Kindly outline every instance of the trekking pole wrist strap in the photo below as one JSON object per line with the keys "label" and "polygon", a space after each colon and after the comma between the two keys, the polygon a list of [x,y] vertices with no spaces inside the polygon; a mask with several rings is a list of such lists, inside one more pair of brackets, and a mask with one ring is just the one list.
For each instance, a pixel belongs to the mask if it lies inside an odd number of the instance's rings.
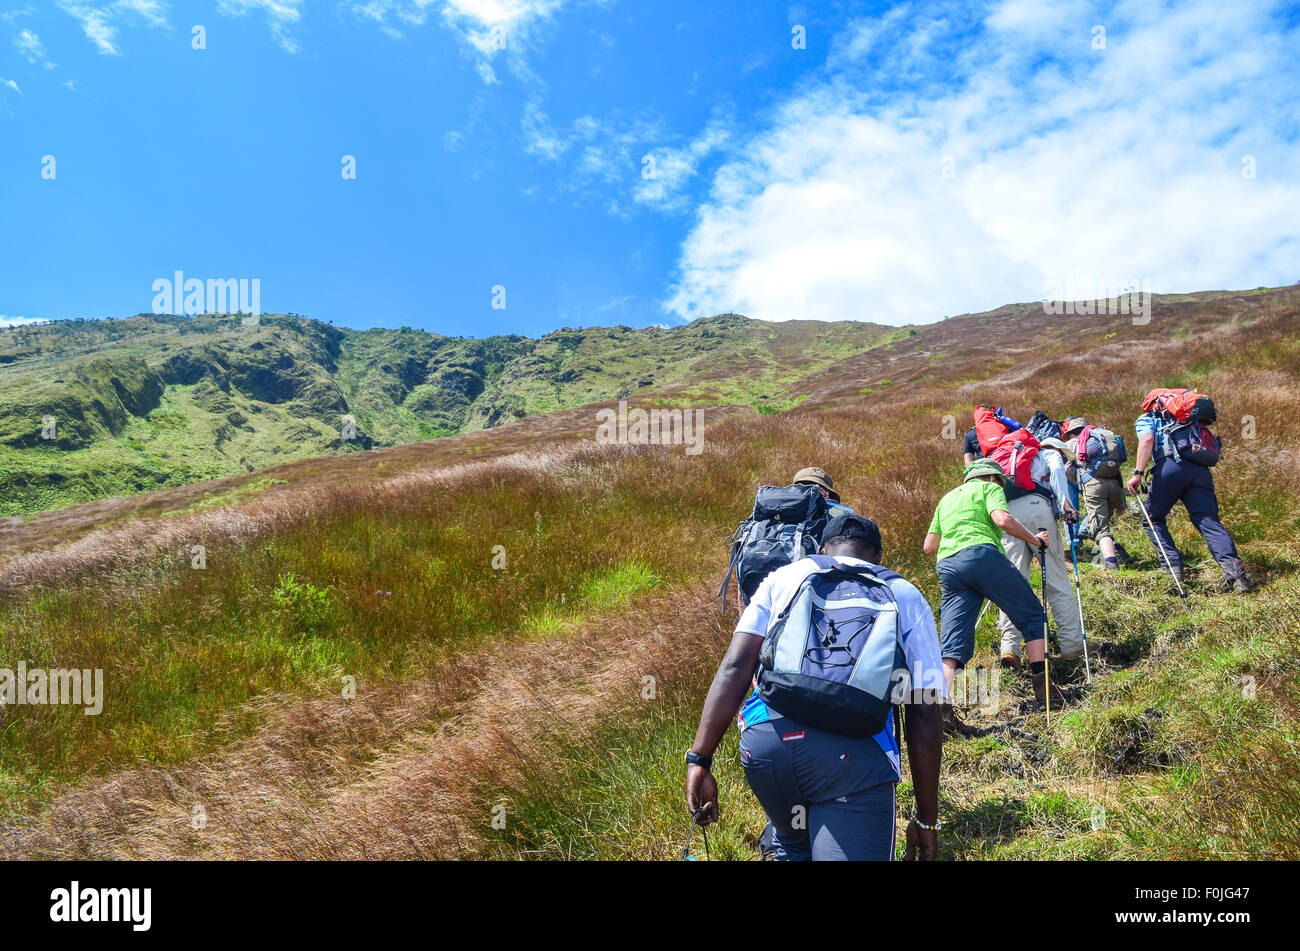
{"label": "trekking pole wrist strap", "polygon": [[913,813],[912,820],[918,827],[928,831],[938,831],[942,829],[942,823],[936,819],[936,821],[932,824],[928,824],[921,821],[916,813]]}

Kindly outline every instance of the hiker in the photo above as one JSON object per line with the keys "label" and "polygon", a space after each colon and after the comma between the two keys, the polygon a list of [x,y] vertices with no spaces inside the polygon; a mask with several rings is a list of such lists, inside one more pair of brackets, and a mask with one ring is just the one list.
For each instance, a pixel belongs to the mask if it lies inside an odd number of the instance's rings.
{"label": "hiker", "polygon": [[[1050,438],[1064,441],[1063,423],[1053,419],[1041,410],[1037,410],[1024,427],[1041,442]],[[1080,509],[1080,490],[1076,463],[1068,458],[1065,462],[1066,490],[1071,507],[1078,513]],[[1075,517],[1067,520],[1067,529],[1071,542],[1077,545],[1080,537],[1081,518]]]}
{"label": "hiker", "polygon": [[1255,585],[1241,561],[1232,536],[1221,523],[1217,497],[1210,467],[1219,459],[1219,442],[1207,428],[1216,418],[1212,400],[1194,391],[1164,390],[1152,390],[1143,403],[1143,413],[1134,423],[1139,438],[1135,461],[1135,471],[1126,484],[1130,495],[1138,496],[1150,462],[1150,487],[1145,505],[1147,534],[1181,589],[1184,573],[1183,559],[1168,528],[1167,517],[1180,501],[1224,574],[1225,591],[1249,592]]}
{"label": "hiker", "polygon": [[[710,688],[687,760],[687,803],[703,825],[718,819],[718,792],[711,761],[732,717],[739,708],[740,756],[748,784],[769,817],[776,860],[891,860],[894,856],[896,783],[901,779],[895,700],[902,699],[908,755],[917,808],[906,832],[906,859],[934,860],[937,851],[938,791],[942,738],[939,701],[944,683],[933,614],[921,592],[900,576],[883,568],[880,528],[862,515],[843,515],[830,520],[822,534],[820,553],[779,569],[765,579],[743,613]],[[864,683],[902,660],[908,677],[898,682],[896,669],[887,677],[901,689],[885,689],[887,700],[877,700],[882,728],[873,734],[855,718],[867,713],[866,701],[843,702],[830,713],[819,702],[825,690],[853,690],[829,673],[838,669]],[[863,644],[903,643],[893,653],[864,649],[855,663],[814,661],[816,650],[836,650],[836,633],[850,631],[844,643],[856,643],[854,625],[871,633]],[[759,689],[740,707],[756,669],[759,673]],[[770,699],[773,694],[786,698],[786,713]],[[793,674],[780,662],[784,659],[805,675]],[[789,708],[802,711],[799,720],[788,714]],[[806,691],[804,682],[823,689]]]}
{"label": "hiker", "polygon": [[[1077,512],[1069,499],[1065,467],[1074,457],[1067,445],[1054,436],[1041,441],[1041,446],[1029,465],[1034,488],[1026,490],[1012,483],[1004,488],[1010,515],[1035,534],[1047,533],[1049,543],[1045,553],[1048,603],[1052,612],[1062,658],[1069,661],[1083,657],[1084,637],[1076,606],[1070,572],[1066,566],[1063,546],[1057,519],[1063,515],[1068,523],[1077,520]],[[1039,557],[1039,548],[1035,540],[1026,540],[1004,530],[1001,540],[1007,557],[1028,582],[1035,557]],[[1013,669],[1019,669],[1021,631],[1004,610],[998,618],[1001,634],[1000,665]]]}
{"label": "hiker", "polygon": [[1063,424],[1063,436],[1067,444],[1073,447],[1077,474],[1087,512],[1078,537],[1093,539],[1099,546],[1105,570],[1117,570],[1119,566],[1116,543],[1111,530],[1111,519],[1127,512],[1121,469],[1122,464],[1128,458],[1122,437],[1103,427],[1089,425],[1084,417],[1067,417]]}
{"label": "hiker", "polygon": [[792,480],[792,484],[799,485],[812,485],[817,487],[826,501],[828,519],[839,515],[854,514],[854,510],[842,504],[839,493],[834,489],[832,479],[824,469],[817,467],[807,467],[798,471]]}
{"label": "hiker", "polygon": [[763,485],[758,489],[750,517],[740,523],[728,540],[731,544],[731,557],[719,591],[724,612],[730,579],[736,577],[742,607],[746,605],[766,576],[777,569],[816,552],[822,532],[830,518],[853,513],[853,509],[842,504],[828,473],[819,467],[806,467],[796,473],[791,485],[784,487]]}
{"label": "hiker", "polygon": [[[1047,527],[1033,533],[1010,513],[1004,487],[1007,476],[996,461],[981,458],[966,468],[961,485],[945,494],[937,506],[922,547],[926,555],[937,557],[937,572],[941,583],[940,636],[947,692],[950,696],[955,675],[972,658],[979,609],[986,598],[1007,613],[1025,640],[1035,697],[1040,703],[1048,697],[1044,656],[1045,611],[1025,576],[1008,559],[1002,542],[1007,536],[1046,549],[1050,543]],[[949,728],[961,729],[950,707],[944,712]]]}

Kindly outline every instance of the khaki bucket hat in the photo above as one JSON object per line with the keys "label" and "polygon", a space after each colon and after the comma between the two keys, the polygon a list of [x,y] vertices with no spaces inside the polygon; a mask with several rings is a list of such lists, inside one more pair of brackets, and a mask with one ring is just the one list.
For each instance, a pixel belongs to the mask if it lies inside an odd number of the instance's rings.
{"label": "khaki bucket hat", "polygon": [[796,473],[792,481],[793,484],[811,484],[819,486],[827,490],[832,501],[840,502],[840,498],[833,486],[833,481],[826,471],[818,467],[805,467]]}

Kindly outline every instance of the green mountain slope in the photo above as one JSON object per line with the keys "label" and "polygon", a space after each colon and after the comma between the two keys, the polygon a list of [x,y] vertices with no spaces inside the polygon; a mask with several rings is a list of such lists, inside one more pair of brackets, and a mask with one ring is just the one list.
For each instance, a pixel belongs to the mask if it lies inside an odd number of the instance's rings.
{"label": "green mountain slope", "polygon": [[676,403],[745,404],[764,410],[782,410],[800,401],[796,380],[900,333],[864,323],[763,322],[728,313],[676,328],[566,328],[536,340],[518,336],[452,338],[410,329],[353,331],[294,316],[263,316],[255,325],[227,316],[148,316],[21,327],[0,332],[0,515],[20,515],[76,502],[249,472],[279,462],[435,438],[628,395]]}

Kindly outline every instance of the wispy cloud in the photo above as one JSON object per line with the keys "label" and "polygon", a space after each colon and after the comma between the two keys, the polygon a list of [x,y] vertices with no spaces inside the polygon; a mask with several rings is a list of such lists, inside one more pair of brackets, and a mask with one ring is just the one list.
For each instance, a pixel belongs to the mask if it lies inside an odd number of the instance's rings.
{"label": "wispy cloud", "polygon": [[44,46],[36,33],[28,29],[22,29],[14,39],[14,45],[30,64],[39,65],[48,70],[55,68],[55,64],[48,60]]}
{"label": "wispy cloud", "polygon": [[665,307],[684,318],[729,309],[772,318],[870,319],[893,323],[928,320],[1016,300],[1039,300],[1047,283],[1072,273],[1150,278],[1157,291],[1291,282],[1300,256],[1300,180],[1294,175],[1300,78],[1292,64],[1300,39],[1295,25],[1270,2],[1223,4],[1215,0],[1085,5],[1069,0],[1012,0],[980,6],[962,2],[909,6],[851,25],[831,50],[826,74],[788,98],[718,172],[681,251],[679,279]]}
{"label": "wispy cloud", "polygon": [[680,212],[689,208],[692,197],[688,189],[704,160],[725,149],[734,140],[733,122],[727,114],[715,113],[703,131],[684,146],[652,146],[646,154],[653,162],[653,176],[647,174],[645,157],[642,158],[642,174],[634,190],[634,201],[663,211]]}
{"label": "wispy cloud", "polygon": [[11,316],[0,314],[0,328],[6,328],[47,322],[40,318],[34,318],[19,316]]}
{"label": "wispy cloud", "polygon": [[295,54],[301,51],[301,45],[294,35],[294,30],[300,23],[304,0],[219,0],[218,9],[221,14],[234,17],[241,17],[252,12],[260,12],[266,16],[273,37],[282,48],[291,54]]}
{"label": "wispy cloud", "polygon": [[474,60],[474,66],[484,83],[490,85],[500,81],[493,64],[499,56],[508,63],[511,71],[528,81],[537,79],[527,67],[525,53],[536,41],[538,27],[550,19],[567,0],[352,0],[348,7],[357,18],[372,21],[392,37],[401,38],[408,29],[423,26],[433,15],[459,37]]}
{"label": "wispy cloud", "polygon": [[92,4],[78,0],[60,0],[59,6],[80,23],[85,36],[93,42],[103,55],[122,55],[117,42],[117,30],[119,21],[124,18],[139,20],[152,27],[166,26],[167,4],[161,0],[117,0],[111,3]]}

